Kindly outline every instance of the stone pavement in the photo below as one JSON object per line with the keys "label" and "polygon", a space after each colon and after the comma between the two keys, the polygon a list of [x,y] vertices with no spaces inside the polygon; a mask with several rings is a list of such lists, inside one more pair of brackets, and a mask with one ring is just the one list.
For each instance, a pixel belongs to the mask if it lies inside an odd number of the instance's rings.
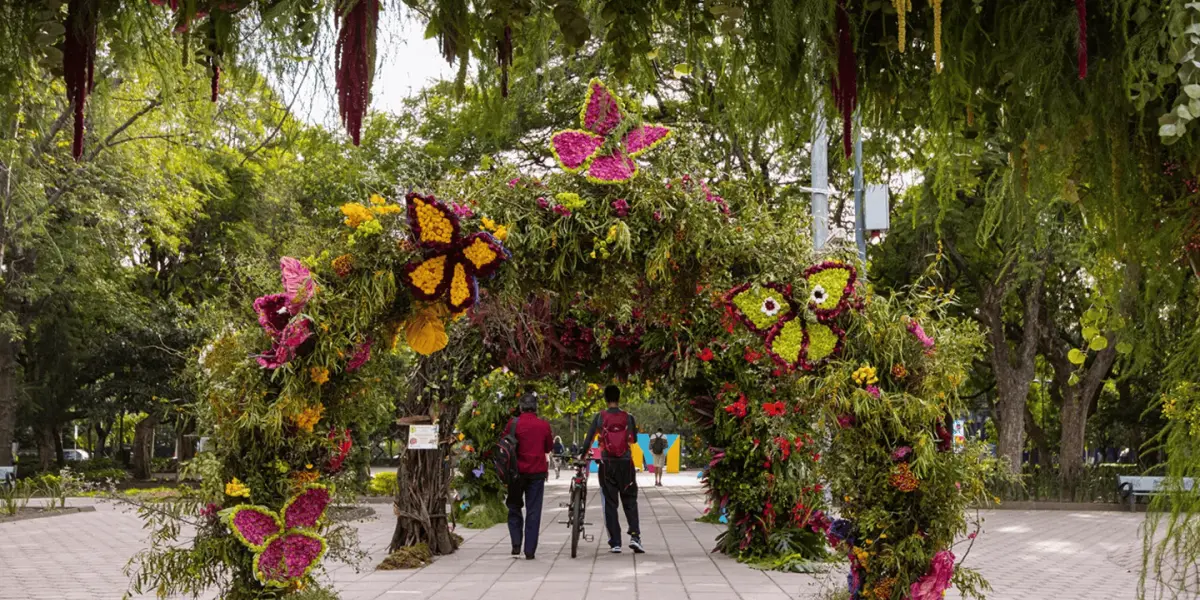
{"label": "stone pavement", "polygon": [[[845,585],[844,568],[820,576],[756,571],[710,551],[719,527],[694,521],[704,508],[703,494],[692,473],[670,477],[665,488],[653,488],[651,478],[643,474],[640,505],[645,555],[607,553],[597,492],[593,484],[588,510],[594,542],[581,545],[579,559],[569,558],[568,527],[557,522],[565,513],[558,503],[565,501],[567,473],[548,484],[540,547],[536,561],[512,560],[505,526],[483,530],[458,529],[466,540],[460,551],[423,569],[411,571],[375,571],[371,568],[385,555],[393,524],[385,505],[375,505],[381,517],[359,524],[361,543],[371,556],[362,571],[330,562],[326,580],[347,600],[578,600],[618,598],[622,600],[727,599],[754,600],[821,599]],[[1113,512],[991,511],[984,513],[984,528],[966,563],[980,570],[993,586],[991,600],[1125,600],[1134,598],[1141,556],[1139,527],[1143,515]],[[145,535],[135,514],[102,502],[94,512],[0,524],[0,600],[119,599],[128,585],[121,568],[142,547]],[[959,598],[953,589],[946,598]]]}

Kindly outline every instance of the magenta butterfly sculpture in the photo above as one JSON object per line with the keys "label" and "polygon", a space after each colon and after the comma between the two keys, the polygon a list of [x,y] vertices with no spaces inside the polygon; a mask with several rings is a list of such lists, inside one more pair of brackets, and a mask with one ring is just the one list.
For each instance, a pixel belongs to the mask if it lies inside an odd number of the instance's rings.
{"label": "magenta butterfly sculpture", "polygon": [[287,501],[279,513],[259,505],[243,505],[222,511],[227,523],[237,538],[255,553],[253,567],[256,578],[264,584],[281,587],[305,578],[320,561],[328,548],[325,539],[316,533],[316,527],[332,497],[324,485],[311,484]]}
{"label": "magenta butterfly sculpture", "polygon": [[554,132],[551,141],[551,149],[560,166],[569,173],[578,173],[585,170],[588,181],[600,184],[613,184],[627,182],[637,175],[638,165],[633,159],[655,147],[671,135],[672,129],[661,125],[651,124],[634,125],[628,117],[621,101],[599,79],[592,79],[580,114],[583,129]]}

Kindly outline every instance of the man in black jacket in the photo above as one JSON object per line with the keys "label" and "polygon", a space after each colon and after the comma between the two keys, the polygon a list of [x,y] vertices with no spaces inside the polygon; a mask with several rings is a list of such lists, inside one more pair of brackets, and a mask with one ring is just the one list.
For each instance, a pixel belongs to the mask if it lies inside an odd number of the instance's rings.
{"label": "man in black jacket", "polygon": [[599,475],[606,529],[609,536],[610,552],[621,553],[621,532],[617,511],[618,501],[623,509],[631,538],[629,545],[636,554],[645,552],[640,537],[638,513],[636,473],[632,458],[631,446],[636,443],[637,429],[634,417],[619,408],[620,390],[616,385],[608,385],[604,392],[608,408],[594,418],[583,445],[585,454],[599,434],[601,457]]}

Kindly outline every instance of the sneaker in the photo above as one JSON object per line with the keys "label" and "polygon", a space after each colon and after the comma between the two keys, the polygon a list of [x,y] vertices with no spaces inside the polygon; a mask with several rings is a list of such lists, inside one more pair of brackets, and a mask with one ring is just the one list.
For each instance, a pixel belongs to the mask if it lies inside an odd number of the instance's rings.
{"label": "sneaker", "polygon": [[622,551],[621,546],[617,545],[618,546],[612,546],[610,549],[610,553],[616,554],[620,554]]}
{"label": "sneaker", "polygon": [[629,543],[629,547],[637,554],[645,553],[645,551],[640,540],[640,537],[633,537]]}

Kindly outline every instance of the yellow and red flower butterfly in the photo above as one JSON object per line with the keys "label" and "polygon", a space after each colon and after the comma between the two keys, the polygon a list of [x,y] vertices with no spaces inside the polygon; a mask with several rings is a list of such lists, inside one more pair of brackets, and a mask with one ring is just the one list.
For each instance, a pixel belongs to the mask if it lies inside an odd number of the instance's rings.
{"label": "yellow and red flower butterfly", "polygon": [[858,306],[855,286],[857,270],[849,264],[828,260],[804,271],[805,292],[802,305],[794,297],[793,286],[776,283],[754,284],[748,283],[735,287],[725,295],[724,301],[730,314],[754,333],[764,339],[768,353],[779,364],[792,368],[810,370],[830,360],[840,352],[844,343],[845,331],[833,322],[849,308]]}
{"label": "yellow and red flower butterfly", "polygon": [[510,255],[503,245],[489,233],[483,231],[462,237],[458,216],[451,210],[432,196],[409,193],[406,197],[408,221],[418,247],[429,251],[423,260],[405,266],[404,281],[416,298],[430,302],[445,295],[448,306],[456,313],[473,306],[478,298],[478,278],[491,276]]}

